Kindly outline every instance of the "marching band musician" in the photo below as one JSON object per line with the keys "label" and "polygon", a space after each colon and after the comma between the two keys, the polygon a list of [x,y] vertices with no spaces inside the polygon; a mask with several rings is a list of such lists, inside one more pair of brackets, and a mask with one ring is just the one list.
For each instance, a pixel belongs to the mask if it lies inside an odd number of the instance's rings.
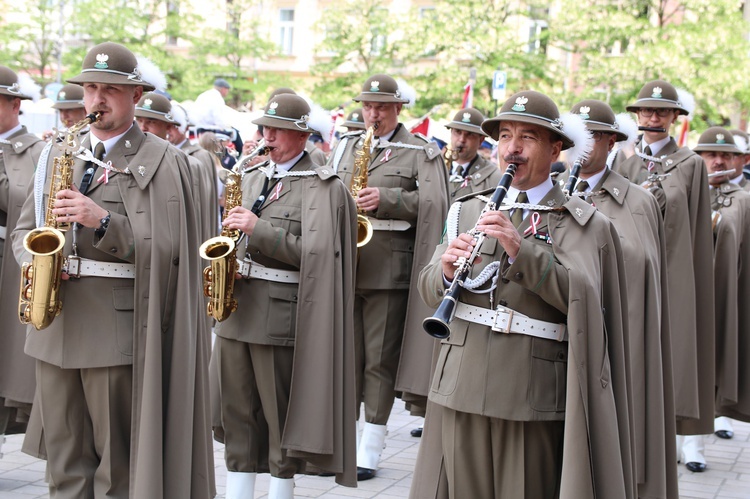
{"label": "marching band musician", "polygon": [[656,199],[646,190],[633,184],[617,173],[610,170],[607,160],[616,143],[636,138],[637,124],[626,114],[616,116],[608,104],[597,100],[587,99],[574,105],[570,112],[581,116],[595,141],[591,152],[582,164],[577,184],[572,190],[609,218],[620,236],[625,264],[626,289],[628,301],[628,338],[630,357],[630,377],[633,396],[635,458],[637,474],[638,497],[673,499],[678,498],[675,447],[675,424],[673,403],[670,334],[666,307],[666,261],[663,237],[664,229]]}
{"label": "marching band musician", "polygon": [[[731,178],[735,173],[735,165],[744,153],[736,144],[732,133],[722,127],[711,127],[701,134],[697,146],[693,149],[705,162],[709,178],[714,240],[714,255],[713,264],[715,285],[716,333],[716,414],[744,420],[750,418],[750,395],[743,380],[747,380],[749,371],[745,366],[748,350],[746,299],[750,290],[750,276],[747,263],[750,259],[750,195]],[[681,460],[690,471],[701,472],[706,469],[707,463],[704,453],[704,435],[690,435],[684,437]],[[722,426],[722,418],[717,418],[716,427],[718,431],[731,431],[731,426]]]}
{"label": "marching band musician", "polygon": [[485,118],[478,110],[470,108],[466,108],[458,111],[446,126],[451,132],[451,149],[455,157],[451,165],[447,165],[450,171],[450,197],[451,201],[477,191],[496,186],[502,175],[495,164],[478,154],[478,150],[487,136],[480,127]]}
{"label": "marching band musician", "polygon": [[654,80],[644,85],[633,104],[627,106],[627,110],[636,114],[639,128],[644,128],[642,140],[635,146],[635,154],[614,170],[638,185],[646,183],[659,202],[663,215],[667,256],[668,297],[669,323],[672,336],[672,355],[675,408],[678,435],[707,434],[713,431],[714,413],[714,290],[712,269],[703,263],[711,261],[713,255],[708,182],[703,161],[697,154],[686,148],[679,148],[669,133],[670,128],[680,115],[688,115],[691,111],[687,92],[678,92],[674,86],[664,80]]}
{"label": "marching band musician", "polygon": [[[387,423],[397,391],[415,395],[422,401],[427,391],[433,342],[420,331],[421,320],[430,313],[415,293],[416,279],[419,269],[429,261],[430,254],[439,240],[447,207],[447,175],[438,148],[424,137],[412,135],[398,120],[403,106],[411,100],[404,95],[404,86],[386,74],[375,74],[365,81],[360,94],[352,100],[362,103],[365,128],[376,126],[367,168],[367,187],[358,192],[357,207],[365,212],[373,228],[372,240],[358,249],[355,308],[357,415],[362,401],[365,408],[365,423],[357,453],[358,481],[374,478],[385,441]],[[345,185],[351,185],[356,154],[362,154],[363,132],[351,132],[344,135],[329,159],[328,166],[340,175]]]}
{"label": "marching band musician", "polygon": [[263,137],[269,150],[269,162],[244,175],[242,183],[242,206],[229,206],[231,197],[228,188],[225,227],[243,231],[247,244],[240,243],[237,254],[243,279],[238,279],[234,289],[239,309],[216,326],[215,358],[218,371],[227,470],[227,499],[252,499],[257,472],[271,472],[269,497],[273,499],[292,499],[295,474],[319,471],[335,473],[340,484],[356,486],[353,351],[352,324],[356,229],[356,211],[349,192],[330,168],[316,166],[304,149],[309,133],[323,124],[331,125],[329,114],[316,119],[305,100],[295,94],[281,94],[271,99],[255,124],[263,126]]}
{"label": "marching band musician", "polygon": [[[186,156],[163,141],[141,131],[134,122],[134,109],[144,90],[155,89],[135,54],[122,45],[106,42],[92,47],[84,58],[81,73],[68,81],[82,86],[87,110],[101,114],[73,154],[73,185],[58,191],[52,202],[46,198],[60,152],[52,140],[38,165],[35,178],[46,195],[36,197],[32,181],[13,236],[13,250],[19,263],[32,261],[23,244],[24,236],[38,225],[48,203],[59,222],[77,223],[67,232],[64,253],[68,258],[60,290],[64,303],[61,314],[44,330],[38,331],[29,325],[24,352],[36,359],[36,391],[31,421],[39,424],[27,432],[23,451],[47,460],[50,495],[57,498],[108,497],[173,497],[203,499],[215,496],[213,458],[210,446],[207,382],[208,344],[202,314],[198,229]],[[85,169],[93,170],[88,187],[82,182]],[[78,260],[70,257],[76,239]]]}
{"label": "marching band musician", "polygon": [[9,237],[17,222],[22,204],[26,197],[28,181],[32,178],[35,167],[45,143],[19,123],[21,100],[31,100],[38,90],[29,77],[18,75],[7,66],[0,66],[0,320],[3,325],[3,331],[0,335],[0,451],[6,434],[24,433],[34,394],[34,362],[23,353],[25,327],[18,320],[18,297],[20,268],[13,255]]}
{"label": "marching band musician", "polygon": [[60,122],[67,128],[80,121],[85,118],[86,114],[83,99],[83,91],[80,86],[72,84],[67,84],[62,87],[57,94],[54,104],[51,107],[58,110]]}
{"label": "marching band musician", "polygon": [[729,131],[732,133],[736,145],[742,153],[734,158],[734,168],[735,170],[734,175],[731,176],[730,181],[737,184],[746,191],[750,191],[750,183],[744,175],[744,166],[750,162],[750,135],[741,130],[734,129]]}
{"label": "marching band musician", "polygon": [[476,241],[467,231],[474,226],[487,235],[465,285],[459,293],[449,337],[442,342],[430,393],[427,413],[410,498],[513,498],[591,497],[634,498],[625,371],[624,302],[620,294],[622,263],[618,236],[608,219],[578,197],[567,201],[561,189],[550,178],[550,167],[561,151],[585,141],[586,129],[577,115],[561,120],[555,102],[537,91],[522,91],[508,98],[497,116],[484,122],[481,128],[498,142],[499,165],[504,172],[510,163],[518,166],[505,200],[513,212],[489,211],[480,216],[492,191],[477,192],[453,204],[445,239],[419,277],[419,293],[430,306],[438,305],[454,277],[457,259],[469,257]]}

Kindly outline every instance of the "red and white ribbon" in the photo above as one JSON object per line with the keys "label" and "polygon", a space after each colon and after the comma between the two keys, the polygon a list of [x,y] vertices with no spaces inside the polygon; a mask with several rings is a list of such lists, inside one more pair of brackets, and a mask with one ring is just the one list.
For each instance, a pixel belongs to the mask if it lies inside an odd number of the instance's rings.
{"label": "red and white ribbon", "polygon": [[469,182],[470,178],[468,175],[467,177],[465,177],[461,185],[461,188],[463,188],[467,187]]}
{"label": "red and white ribbon", "polygon": [[381,162],[387,162],[389,159],[392,152],[392,150],[391,149],[387,149],[384,154],[384,156],[381,160]]}
{"label": "red and white ribbon", "polygon": [[103,173],[97,180],[98,183],[101,183],[108,184],[109,178],[109,170],[105,169]]}
{"label": "red and white ribbon", "polygon": [[537,212],[533,212],[531,216],[530,222],[530,226],[524,231],[524,235],[528,235],[533,233],[535,236],[537,233],[537,228],[541,221],[541,215]]}
{"label": "red and white ribbon", "polygon": [[282,189],[282,182],[279,182],[276,186],[273,193],[271,195],[268,199],[269,202],[278,199]]}
{"label": "red and white ribbon", "polygon": [[649,172],[653,171],[653,170],[655,166],[655,162],[653,161],[649,161],[647,164],[647,169]]}

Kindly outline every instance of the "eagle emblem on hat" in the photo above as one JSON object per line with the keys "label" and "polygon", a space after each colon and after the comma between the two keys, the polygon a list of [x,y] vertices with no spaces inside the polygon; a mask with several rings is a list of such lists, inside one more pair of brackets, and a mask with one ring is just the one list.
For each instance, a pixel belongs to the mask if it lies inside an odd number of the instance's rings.
{"label": "eagle emblem on hat", "polygon": [[108,62],[109,56],[106,54],[101,53],[103,54],[97,54],[96,57],[97,62],[95,63],[94,67],[98,69],[107,69],[108,67],[107,60]]}
{"label": "eagle emblem on hat", "polygon": [[725,144],[726,142],[724,134],[719,133],[719,134],[716,135],[716,143],[719,144]]}
{"label": "eagle emblem on hat", "polygon": [[151,108],[153,101],[150,99],[145,99],[143,104],[143,108],[146,109],[151,109]]}
{"label": "eagle emblem on hat", "polygon": [[588,106],[582,106],[579,110],[579,114],[582,119],[587,120],[590,118],[590,107]]}
{"label": "eagle emblem on hat", "polygon": [[267,114],[271,115],[275,115],[276,113],[276,109],[278,106],[278,102],[275,101],[269,104],[269,110],[268,108]]}
{"label": "eagle emblem on hat", "polygon": [[354,121],[358,121],[359,117],[359,114],[357,113],[353,113],[351,117],[351,120]]}
{"label": "eagle emblem on hat", "polygon": [[469,112],[465,112],[462,116],[462,121],[468,123],[470,123],[471,119],[471,115]]}
{"label": "eagle emblem on hat", "polygon": [[65,96],[66,96],[65,92],[59,92],[58,96],[58,100],[65,100]]}
{"label": "eagle emblem on hat", "polygon": [[658,87],[654,87],[652,94],[652,98],[662,98],[662,88],[657,86]]}
{"label": "eagle emblem on hat", "polygon": [[528,103],[528,98],[524,96],[519,96],[516,100],[514,105],[512,107],[513,110],[519,112],[525,112],[526,110],[525,104]]}
{"label": "eagle emblem on hat", "polygon": [[379,92],[380,90],[379,88],[380,82],[376,80],[374,80],[371,82],[371,86],[370,91],[373,92]]}

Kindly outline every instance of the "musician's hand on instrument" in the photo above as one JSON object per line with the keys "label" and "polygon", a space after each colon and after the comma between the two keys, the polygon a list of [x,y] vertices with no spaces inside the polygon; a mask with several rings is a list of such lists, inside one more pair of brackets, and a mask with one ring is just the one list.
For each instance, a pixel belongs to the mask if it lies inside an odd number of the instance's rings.
{"label": "musician's hand on instrument", "polygon": [[42,133],[42,141],[43,139],[46,143],[47,142],[55,136],[55,133],[52,131],[46,131]]}
{"label": "musician's hand on instrument", "polygon": [[[448,247],[445,252],[441,257],[441,264],[444,276],[449,281],[454,279],[456,267],[456,262],[461,258],[468,259],[471,255],[477,240],[467,233],[463,233],[449,243]],[[476,258],[474,263],[478,263],[480,259]]]}
{"label": "musician's hand on instrument", "polygon": [[245,140],[243,144],[242,153],[243,156],[249,154],[253,151],[258,147],[258,141],[250,139],[251,140]]}
{"label": "musician's hand on instrument", "polygon": [[520,249],[521,240],[521,236],[516,228],[507,216],[503,213],[499,211],[487,211],[479,220],[477,224],[477,230],[485,233],[488,237],[492,237],[498,240],[505,250],[509,257],[515,259]]}
{"label": "musician's hand on instrument", "polygon": [[101,219],[109,213],[90,198],[82,194],[74,184],[71,188],[59,191],[56,196],[55,207],[52,211],[57,217],[58,222],[78,223],[82,226],[95,229],[99,228]]}
{"label": "musician's hand on instrument", "polygon": [[249,210],[240,206],[236,206],[230,210],[222,223],[223,226],[232,229],[237,229],[243,232],[249,236],[251,235],[258,220],[257,216]]}
{"label": "musician's hand on instrument", "polygon": [[379,208],[380,192],[378,187],[367,187],[360,190],[358,194],[357,201],[357,206],[366,212],[375,211]]}

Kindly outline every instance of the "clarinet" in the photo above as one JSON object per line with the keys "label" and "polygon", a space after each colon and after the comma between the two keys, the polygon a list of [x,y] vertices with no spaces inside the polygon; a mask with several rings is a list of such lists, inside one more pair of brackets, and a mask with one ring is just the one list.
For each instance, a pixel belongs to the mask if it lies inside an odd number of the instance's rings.
{"label": "clarinet", "polygon": [[[446,339],[450,334],[449,325],[453,318],[461,287],[468,277],[474,262],[487,235],[476,230],[477,223],[469,232],[477,241],[472,253],[468,259],[460,258],[457,263],[457,268],[452,281],[434,315],[425,319],[422,324],[427,334],[439,339]],[[509,164],[490,200],[481,211],[480,218],[486,212],[495,210],[502,202],[513,180],[517,168],[516,164]]]}
{"label": "clarinet", "polygon": [[570,195],[574,190],[576,184],[577,184],[582,164],[580,161],[576,161],[571,169],[569,177],[567,182],[563,190],[565,195],[570,198]]}

